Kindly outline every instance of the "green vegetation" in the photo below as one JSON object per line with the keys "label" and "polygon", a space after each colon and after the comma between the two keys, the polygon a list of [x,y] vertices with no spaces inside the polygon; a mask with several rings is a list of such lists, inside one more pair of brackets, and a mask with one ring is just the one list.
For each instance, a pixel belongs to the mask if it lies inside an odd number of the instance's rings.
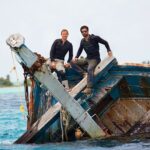
{"label": "green vegetation", "polygon": [[0,87],[4,87],[13,86],[13,84],[10,80],[10,76],[8,75],[7,74],[6,78],[0,77]]}

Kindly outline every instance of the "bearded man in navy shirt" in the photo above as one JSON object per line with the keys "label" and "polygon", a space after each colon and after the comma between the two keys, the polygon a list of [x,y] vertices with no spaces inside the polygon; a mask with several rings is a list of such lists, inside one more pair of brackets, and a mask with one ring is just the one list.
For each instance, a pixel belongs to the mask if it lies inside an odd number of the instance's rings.
{"label": "bearded man in navy shirt", "polygon": [[[83,38],[80,43],[80,45],[77,53],[74,59],[73,60],[72,66],[74,66],[75,62],[77,64],[79,56],[80,56],[83,50],[83,48],[87,55],[87,56],[85,60],[88,64],[87,73],[88,71],[87,80],[87,86],[85,90],[84,89],[84,93],[89,94],[91,94],[94,81],[94,71],[98,63],[100,63],[101,59],[100,60],[99,43],[105,45],[106,48],[109,56],[112,56],[112,52],[109,45],[107,41],[106,41],[100,37],[96,35],[90,34],[89,35],[89,30],[88,26],[82,26],[80,29],[81,35],[82,33]],[[81,73],[81,68],[80,71]]]}

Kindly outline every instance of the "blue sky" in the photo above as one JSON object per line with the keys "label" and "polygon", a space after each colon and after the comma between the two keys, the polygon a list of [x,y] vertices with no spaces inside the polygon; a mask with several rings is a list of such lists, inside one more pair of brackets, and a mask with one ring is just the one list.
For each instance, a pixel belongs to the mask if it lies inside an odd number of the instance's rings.
{"label": "blue sky", "polygon": [[[67,28],[70,33],[69,39],[73,44],[74,50],[74,54],[76,54],[80,41],[82,37],[79,31],[81,25],[88,25],[90,29],[90,33],[92,33],[100,36],[108,41],[113,52],[119,63],[129,62],[133,62],[140,63],[145,60],[150,60],[150,0],[0,0],[0,18],[1,19],[0,28],[0,76],[5,76],[10,73],[11,68],[13,67],[10,50],[5,41],[10,34],[16,33],[20,33],[25,37],[26,41],[26,45],[32,50],[42,54],[45,57],[49,57],[49,52],[51,45],[55,39],[60,37],[60,32],[62,28]],[[20,80],[23,80],[22,69],[16,62]],[[107,55],[105,47],[101,45],[101,55],[103,59]],[[10,74],[12,80],[15,81],[16,80],[14,72]]]}

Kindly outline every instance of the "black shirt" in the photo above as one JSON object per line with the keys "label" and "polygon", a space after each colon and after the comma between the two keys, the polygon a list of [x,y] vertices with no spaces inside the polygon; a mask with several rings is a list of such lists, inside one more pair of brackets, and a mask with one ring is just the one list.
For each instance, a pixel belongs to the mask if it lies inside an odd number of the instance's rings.
{"label": "black shirt", "polygon": [[68,41],[64,41],[66,42],[64,44],[63,41],[60,39],[56,39],[53,44],[51,48],[50,55],[51,60],[54,61],[54,59],[59,59],[64,60],[64,58],[68,51],[69,51],[69,57],[67,62],[70,62],[72,60],[73,54],[73,48],[72,44]]}
{"label": "black shirt", "polygon": [[90,59],[100,59],[99,47],[99,43],[104,44],[107,49],[107,51],[111,51],[109,46],[108,42],[101,38],[101,37],[91,34],[93,35],[89,35],[89,38],[86,42],[85,38],[82,39],[80,45],[80,46],[77,53],[76,57],[78,58],[82,52],[83,48],[84,49],[87,55],[87,58]]}

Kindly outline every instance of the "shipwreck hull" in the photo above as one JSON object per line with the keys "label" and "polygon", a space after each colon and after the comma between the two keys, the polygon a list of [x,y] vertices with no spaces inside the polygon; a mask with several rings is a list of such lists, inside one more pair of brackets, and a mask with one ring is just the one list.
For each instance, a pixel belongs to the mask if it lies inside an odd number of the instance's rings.
{"label": "shipwreck hull", "polygon": [[[40,143],[51,142],[70,141],[78,139],[93,138],[105,138],[108,136],[121,136],[128,135],[126,136],[141,134],[149,134],[150,130],[150,66],[122,65],[118,65],[117,60],[113,57],[108,57],[99,64],[95,70],[95,81],[92,95],[86,95],[82,92],[86,86],[87,82],[87,77],[82,77],[74,68],[66,69],[66,73],[69,84],[72,90],[69,94],[53,75],[45,60],[40,56],[33,53],[22,43],[19,42],[24,40],[20,35],[14,35],[9,38],[7,43],[15,53],[19,56],[22,61],[20,64],[22,65],[25,71],[25,77],[31,77],[33,82],[29,98],[27,85],[25,85],[26,93],[25,93],[28,111],[27,131],[14,143]],[[77,137],[77,129],[79,129],[80,133],[79,137]],[[14,47],[14,43],[17,43],[16,47]]]}
{"label": "shipwreck hull", "polygon": [[[80,102],[81,106],[91,114],[93,118],[105,132],[108,136],[127,136],[145,134],[147,135],[150,131],[150,79],[149,75],[150,71],[150,68],[145,67],[131,66],[121,66],[117,65],[115,60],[115,62],[109,66],[109,71],[104,70],[104,73],[101,74],[94,87],[94,94],[90,97],[86,96],[81,92],[77,94],[75,98]],[[58,142],[62,141],[62,133],[60,115],[60,111],[55,118],[52,124],[44,127],[42,131],[28,141],[27,143],[37,143],[54,142]],[[35,122],[49,109],[47,108],[54,106],[58,101],[52,96],[47,96],[47,90],[41,87],[37,84],[34,88],[34,94],[35,101],[34,106],[36,106],[34,112],[36,114],[36,118]],[[75,133],[77,128],[80,128],[78,124],[71,117],[67,131],[68,139],[69,141],[76,140]],[[67,70],[67,75],[69,82],[72,87],[77,83],[81,81],[82,77],[72,69]],[[90,138],[85,132],[83,139]],[[20,139],[15,143],[21,143]]]}
{"label": "shipwreck hull", "polygon": [[124,135],[134,135],[138,134],[149,133],[150,131],[150,120],[149,116],[150,110],[150,85],[149,68],[142,66],[119,66],[117,65],[113,67],[112,68],[109,73],[111,78],[113,76],[121,77],[122,75],[122,78],[116,86],[111,90],[109,92],[104,98],[100,100],[99,105],[98,105],[94,108],[94,112],[98,115],[103,125],[108,129],[112,136],[113,135],[117,136]]}

